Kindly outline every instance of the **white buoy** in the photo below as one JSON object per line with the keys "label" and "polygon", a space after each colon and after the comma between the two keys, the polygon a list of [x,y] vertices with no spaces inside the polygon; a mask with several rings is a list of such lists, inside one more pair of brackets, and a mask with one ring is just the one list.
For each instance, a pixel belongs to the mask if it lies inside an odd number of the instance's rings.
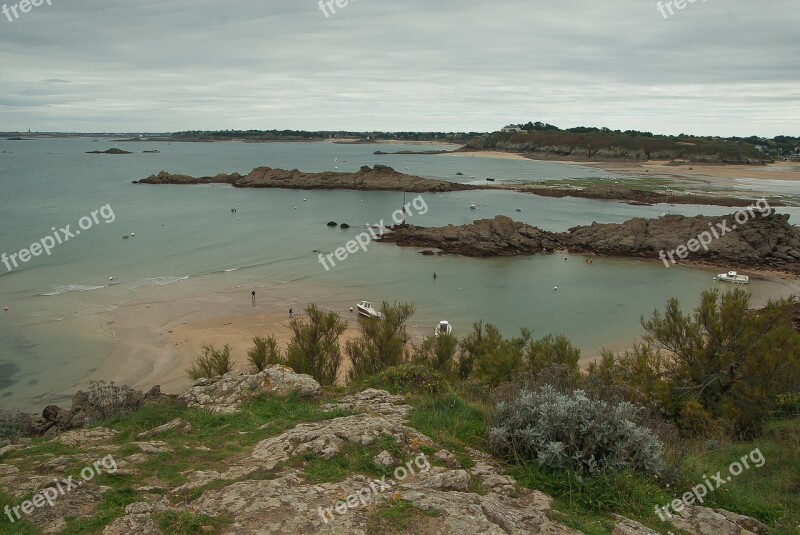
{"label": "white buoy", "polygon": [[133,237],[135,236],[135,233],[131,233],[130,236]]}
{"label": "white buoy", "polygon": [[557,291],[558,289],[557,285],[556,287],[553,288],[554,291]]}

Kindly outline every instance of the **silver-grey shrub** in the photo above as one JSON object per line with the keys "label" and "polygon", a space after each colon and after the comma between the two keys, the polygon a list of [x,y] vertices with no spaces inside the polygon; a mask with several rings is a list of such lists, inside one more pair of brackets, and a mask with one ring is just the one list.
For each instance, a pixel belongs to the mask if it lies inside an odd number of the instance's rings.
{"label": "silver-grey shrub", "polygon": [[510,401],[497,404],[495,424],[489,431],[491,445],[501,454],[515,457],[519,460],[536,461],[541,466],[552,469],[574,469],[583,474],[594,475],[630,470],[658,476],[664,469],[663,445],[653,431],[642,424],[642,409],[627,402],[611,403],[590,398],[580,389],[564,395],[548,384],[534,390],[523,389]]}

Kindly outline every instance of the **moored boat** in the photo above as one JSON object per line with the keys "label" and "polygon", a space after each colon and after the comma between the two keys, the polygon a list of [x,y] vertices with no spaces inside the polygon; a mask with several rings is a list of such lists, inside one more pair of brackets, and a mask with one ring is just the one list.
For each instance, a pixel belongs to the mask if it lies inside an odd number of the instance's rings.
{"label": "moored boat", "polygon": [[729,272],[718,275],[715,279],[725,282],[730,282],[736,284],[749,284],[749,276],[745,275],[741,275],[734,271],[729,271]]}
{"label": "moored boat", "polygon": [[439,323],[435,329],[434,334],[436,338],[438,338],[443,335],[448,335],[452,333],[452,325],[447,321],[439,321]]}
{"label": "moored boat", "polygon": [[381,319],[382,315],[379,311],[375,310],[371,302],[362,300],[357,303],[357,310],[358,314],[365,317],[372,318]]}

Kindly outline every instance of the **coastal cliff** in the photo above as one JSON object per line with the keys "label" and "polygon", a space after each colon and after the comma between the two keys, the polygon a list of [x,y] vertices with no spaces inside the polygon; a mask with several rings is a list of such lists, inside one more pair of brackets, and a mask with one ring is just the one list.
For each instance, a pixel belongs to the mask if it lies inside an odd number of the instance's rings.
{"label": "coastal cliff", "polygon": [[696,238],[702,233],[715,229],[720,238],[713,238],[707,246],[689,254],[689,260],[722,267],[730,266],[773,269],[781,271],[800,274],[800,228],[790,225],[788,215],[774,214],[759,216],[737,227],[733,215],[715,217],[670,215],[655,219],[635,218],[620,224],[596,224],[575,227],[564,233],[547,232],[504,216],[476,221],[468,225],[427,228],[412,226],[397,227],[389,234],[382,237],[381,241],[436,250],[441,254],[456,254],[466,256],[483,257],[528,255],[560,249],[580,253],[593,253],[601,255],[658,259],[660,251],[670,252]]}
{"label": "coastal cliff", "polygon": [[286,170],[267,167],[257,167],[245,176],[236,173],[197,178],[186,175],[172,174],[164,171],[133,183],[140,184],[210,184],[215,183],[228,184],[240,188],[279,188],[308,190],[321,189],[331,190],[337,189],[381,191],[405,191],[414,193],[433,192],[444,192],[480,189],[476,186],[423,178],[401,173],[388,166],[376,165],[372,168],[364,166],[354,173],[338,172],[308,173],[297,170]]}

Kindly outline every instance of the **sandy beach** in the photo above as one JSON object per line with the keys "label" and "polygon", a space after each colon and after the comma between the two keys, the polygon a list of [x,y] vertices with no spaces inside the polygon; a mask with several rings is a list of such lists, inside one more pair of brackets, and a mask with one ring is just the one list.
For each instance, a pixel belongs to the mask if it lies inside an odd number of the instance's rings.
{"label": "sandy beach", "polygon": [[455,152],[446,154],[447,157],[454,156],[452,157],[467,158],[488,158],[510,160],[527,160],[530,159],[520,154],[500,151],[477,151],[475,152]]}
{"label": "sandy beach", "polygon": [[668,161],[630,162],[606,162],[584,161],[542,160],[546,162],[597,168],[616,173],[632,175],[647,175],[655,177],[687,179],[695,178],[700,179],[754,179],[796,181],[800,180],[800,162],[778,162],[761,166],[739,165],[711,165],[688,163],[675,164]]}
{"label": "sandy beach", "polygon": [[[292,307],[294,316],[303,318],[305,304],[296,299],[272,294],[268,297],[257,297],[255,304],[240,295],[232,297],[229,292],[219,292],[205,296],[127,305],[112,312],[110,321],[117,343],[106,363],[96,370],[91,379],[112,381],[145,391],[154,385],[160,385],[165,393],[179,393],[192,383],[185,373],[205,346],[213,345],[219,348],[229,343],[235,369],[245,370],[249,367],[246,353],[253,345],[253,337],[273,335],[284,352],[292,336],[288,311]],[[359,336],[357,314],[342,304],[316,302],[321,309],[337,311],[348,323],[347,329],[339,339],[344,356],[344,343]],[[428,332],[418,327],[408,327],[413,342],[418,342]],[[349,369],[349,361],[344,357],[339,380],[343,381]]]}

